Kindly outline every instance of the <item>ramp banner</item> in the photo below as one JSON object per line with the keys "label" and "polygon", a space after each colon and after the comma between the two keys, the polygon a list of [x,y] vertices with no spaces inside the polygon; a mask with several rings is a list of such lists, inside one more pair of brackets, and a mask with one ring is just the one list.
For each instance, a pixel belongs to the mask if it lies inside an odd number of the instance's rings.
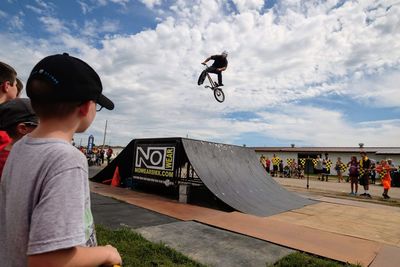
{"label": "ramp banner", "polygon": [[137,144],[135,152],[134,169],[134,175],[152,178],[170,178],[174,177],[176,144]]}

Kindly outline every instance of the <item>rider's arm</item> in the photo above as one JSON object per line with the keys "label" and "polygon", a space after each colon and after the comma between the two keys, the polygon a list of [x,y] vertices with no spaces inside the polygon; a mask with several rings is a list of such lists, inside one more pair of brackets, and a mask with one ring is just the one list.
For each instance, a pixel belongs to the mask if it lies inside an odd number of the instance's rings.
{"label": "rider's arm", "polygon": [[202,64],[206,64],[211,58],[212,57],[208,57],[203,63],[202,61]]}
{"label": "rider's arm", "polygon": [[220,72],[221,70],[221,72],[226,70],[227,68],[228,67],[223,67],[218,69]]}

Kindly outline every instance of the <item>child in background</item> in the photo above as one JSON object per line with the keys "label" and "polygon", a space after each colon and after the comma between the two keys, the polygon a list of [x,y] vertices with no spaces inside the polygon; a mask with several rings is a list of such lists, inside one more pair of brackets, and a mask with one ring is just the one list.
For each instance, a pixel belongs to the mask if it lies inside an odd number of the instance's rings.
{"label": "child in background", "polygon": [[17,98],[0,105],[0,130],[4,130],[8,135],[12,139],[10,143],[0,150],[0,181],[1,179],[1,175],[7,158],[14,143],[21,139],[25,135],[33,131],[38,123],[38,119],[33,110],[30,103],[30,99],[23,99]]}
{"label": "child in background", "polygon": [[[17,73],[14,68],[4,62],[0,62],[0,105],[1,105],[12,99],[17,98],[21,91],[23,87],[22,83],[17,77]],[[0,130],[0,150],[5,149],[3,148],[12,141],[5,131]]]}
{"label": "child in background", "polygon": [[390,190],[391,186],[391,178],[390,173],[394,168],[390,166],[386,160],[381,160],[380,164],[376,166],[376,171],[382,175],[382,184],[384,188],[384,191],[382,195],[384,198],[385,199],[390,199],[390,195],[389,197],[388,192]]}
{"label": "child in background", "polygon": [[352,156],[350,162],[349,161],[347,165],[349,168],[349,176],[351,184],[351,191],[350,195],[357,195],[358,191],[358,184],[359,168],[359,164],[357,160],[356,156]]}

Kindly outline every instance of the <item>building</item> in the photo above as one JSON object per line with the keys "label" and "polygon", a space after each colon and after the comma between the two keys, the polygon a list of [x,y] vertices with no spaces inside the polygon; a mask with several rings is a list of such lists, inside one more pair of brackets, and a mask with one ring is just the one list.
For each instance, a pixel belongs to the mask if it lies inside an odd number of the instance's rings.
{"label": "building", "polygon": [[[314,159],[319,155],[323,158],[327,153],[333,165],[335,164],[338,157],[340,157],[343,163],[349,163],[351,156],[356,156],[359,161],[360,157],[360,152],[362,151],[366,152],[368,157],[372,160],[378,162],[383,159],[392,159],[393,164],[398,168],[400,164],[400,147],[364,147],[361,143],[359,147],[296,147],[293,145],[290,147],[253,147],[258,157],[264,156],[271,159],[274,154],[283,160],[284,165],[287,165],[288,159],[294,159],[298,163],[300,159],[309,158]],[[335,175],[334,166],[331,168],[331,173]]]}

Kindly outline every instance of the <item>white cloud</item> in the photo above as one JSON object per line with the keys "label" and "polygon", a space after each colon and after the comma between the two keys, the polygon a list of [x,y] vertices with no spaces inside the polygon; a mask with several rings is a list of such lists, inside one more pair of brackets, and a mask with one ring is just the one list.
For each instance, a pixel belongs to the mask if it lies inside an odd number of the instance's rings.
{"label": "white cloud", "polygon": [[386,120],[356,123],[349,121],[347,117],[340,112],[309,106],[286,105],[281,107],[280,113],[272,112],[260,112],[261,119],[267,123],[262,132],[265,132],[277,138],[285,140],[293,140],[300,143],[299,145],[318,146],[326,146],[327,144],[333,146],[357,146],[358,143],[363,143],[367,146],[397,146],[400,144],[396,141],[400,128],[400,120]]}
{"label": "white cloud", "polygon": [[64,24],[64,22],[59,19],[55,17],[45,16],[41,17],[38,19],[43,23],[46,30],[51,33],[60,33],[68,31],[68,29]]}
{"label": "white cloud", "polygon": [[243,12],[251,10],[257,10],[257,11],[261,10],[264,5],[264,0],[232,0],[232,1],[236,6],[239,12]]}
{"label": "white cloud", "polygon": [[[41,10],[42,10],[43,14],[51,15],[54,14],[55,10],[55,4],[51,2],[47,1],[39,0],[35,0],[36,7],[37,8]],[[32,8],[30,9],[35,10],[35,7],[31,6]]]}
{"label": "white cloud", "polygon": [[[93,37],[98,38],[99,34],[104,33],[113,33],[117,31],[119,27],[119,22],[115,20],[105,20],[102,22],[98,22],[98,21],[94,19],[92,20],[87,20],[84,22],[84,26],[80,30],[80,34],[84,36]],[[75,26],[78,27],[80,26]]]}
{"label": "white cloud", "polygon": [[15,15],[9,20],[9,24],[10,24],[12,28],[19,30],[21,30],[23,28],[24,24],[22,17],[19,15]]}
{"label": "white cloud", "polygon": [[[370,145],[400,145],[398,135],[400,126],[398,121],[387,121],[352,123],[346,115],[338,111],[291,104],[306,99],[339,94],[355,101],[374,103],[381,101],[385,107],[393,107],[399,104],[397,97],[393,97],[398,91],[400,71],[399,26],[400,10],[396,5],[383,15],[367,11],[369,6],[385,2],[372,0],[347,2],[336,8],[337,1],[282,1],[273,9],[261,14],[262,1],[234,1],[240,13],[227,13],[226,2],[221,0],[199,0],[189,1],[177,0],[166,9],[158,10],[161,19],[156,28],[129,35],[108,35],[101,43],[101,48],[91,46],[90,36],[96,37],[99,30],[112,32],[117,28],[117,24],[89,20],[83,38],[81,33],[73,34],[67,23],[49,15],[41,18],[49,31],[60,34],[55,39],[41,40],[37,45],[34,40],[7,44],[6,50],[34,56],[28,63],[54,51],[73,51],[72,55],[81,57],[96,69],[102,79],[105,93],[116,103],[116,111],[101,111],[87,134],[77,136],[76,141],[93,133],[97,140],[102,140],[105,119],[109,122],[108,135],[113,144],[126,144],[131,138],[148,137],[182,136],[233,143],[246,133],[256,132],[271,137],[311,145],[356,145],[360,142]],[[225,49],[229,51],[229,66],[224,75],[226,101],[220,105],[214,100],[211,91],[195,84],[202,67],[200,63],[209,55],[219,53]],[[226,118],[233,112],[247,112],[257,114],[259,118],[243,121]],[[161,7],[157,1],[147,1],[148,5],[156,11]],[[0,51],[0,57],[13,60],[12,56]],[[110,2],[103,0],[94,4],[104,5]],[[23,63],[19,61],[16,65],[24,70]],[[368,16],[375,16],[373,20],[367,21]]]}
{"label": "white cloud", "polygon": [[77,2],[79,5],[83,14],[85,15],[91,12],[95,9],[99,7],[103,7],[108,5],[111,3],[117,4],[123,8],[126,8],[126,6],[129,2],[131,0],[77,0]]}
{"label": "white cloud", "polygon": [[370,78],[358,80],[353,86],[353,90],[352,93],[354,98],[359,100],[363,102],[367,105],[377,107],[396,108],[400,107],[400,98],[396,96],[399,94],[400,86],[400,78],[399,69],[396,71],[387,71],[383,70],[381,75],[376,75]]}
{"label": "white cloud", "polygon": [[43,10],[41,8],[33,6],[34,5],[26,5],[26,8],[32,11],[37,14],[41,15],[43,14]]}
{"label": "white cloud", "polygon": [[79,4],[83,14],[86,15],[88,13],[92,11],[92,9],[86,2],[82,1],[77,1],[78,5]]}
{"label": "white cloud", "polygon": [[152,9],[153,8],[156,6],[161,4],[162,0],[138,0],[141,2],[148,8]]}

